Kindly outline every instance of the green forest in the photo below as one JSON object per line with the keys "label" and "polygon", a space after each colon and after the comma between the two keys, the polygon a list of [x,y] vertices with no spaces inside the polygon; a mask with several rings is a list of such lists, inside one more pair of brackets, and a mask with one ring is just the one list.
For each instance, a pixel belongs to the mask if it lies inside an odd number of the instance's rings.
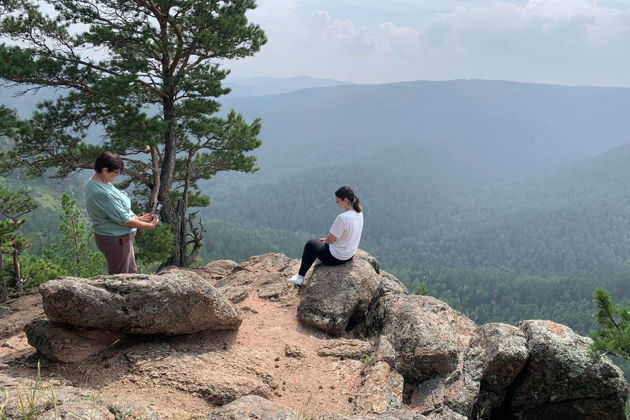
{"label": "green forest", "polygon": [[[630,305],[630,178],[626,177],[630,154],[628,120],[619,110],[630,105],[630,89],[572,88],[499,82],[459,81],[439,83],[420,82],[377,86],[346,86],[311,89],[288,94],[224,100],[223,107],[241,109],[247,118],[262,117],[261,148],[255,152],[260,170],[252,174],[222,173],[198,184],[201,191],[211,197],[211,205],[201,209],[198,218],[205,230],[203,247],[193,265],[224,258],[241,261],[252,255],[278,251],[298,259],[305,241],[325,234],[337,212],[332,192],[341,185],[352,185],[364,204],[366,224],[361,247],[378,258],[382,268],[400,278],[412,292],[429,294],[444,300],[480,324],[493,321],[514,323],[522,319],[543,318],[566,324],[585,336],[595,327],[593,292],[598,286],[609,291],[616,302]],[[44,178],[28,179],[19,172],[2,181],[12,187],[28,186],[39,207],[31,212],[21,230],[31,243],[23,254],[25,272],[60,240],[63,211],[61,199],[63,192],[75,199],[78,211],[84,212],[82,189],[90,171],[83,171],[62,180]],[[163,256],[155,250],[156,237],[142,231],[137,239],[142,270],[155,270]],[[18,112],[26,113],[30,104],[17,101]],[[11,267],[5,254],[4,275]]]}

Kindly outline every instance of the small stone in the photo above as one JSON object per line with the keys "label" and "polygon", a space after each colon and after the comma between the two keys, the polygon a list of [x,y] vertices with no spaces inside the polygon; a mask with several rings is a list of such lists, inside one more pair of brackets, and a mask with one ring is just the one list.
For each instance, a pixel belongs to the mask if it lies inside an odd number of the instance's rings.
{"label": "small stone", "polygon": [[327,340],[321,345],[317,351],[317,355],[324,357],[336,357],[342,360],[349,359],[356,359],[358,360],[362,358],[364,354],[369,354],[372,350],[372,345],[368,342],[356,339],[334,339],[330,340]]}
{"label": "small stone", "polygon": [[273,367],[277,368],[281,367],[277,364]]}
{"label": "small stone", "polygon": [[281,360],[279,359],[281,358],[277,357],[273,360],[277,362]]}
{"label": "small stone", "polygon": [[321,385],[320,384],[319,389],[323,389],[323,386]]}
{"label": "small stone", "polygon": [[297,347],[299,346],[287,344],[285,347],[285,354],[287,357],[298,358],[303,358],[305,357],[304,353],[301,348]]}
{"label": "small stone", "polygon": [[5,342],[2,346],[2,347],[11,349],[15,349],[16,347],[10,343],[9,342]]}
{"label": "small stone", "polygon": [[245,306],[240,309],[243,311],[249,312],[254,314],[258,314],[258,311],[253,308],[252,308],[248,306]]}
{"label": "small stone", "polygon": [[353,398],[351,397],[349,397],[348,400],[349,403],[352,403],[353,402]]}
{"label": "small stone", "polygon": [[335,389],[335,387],[336,386],[332,385],[331,384],[330,389]]}
{"label": "small stone", "polygon": [[218,287],[217,290],[232,303],[240,303],[248,297],[248,292],[246,288],[242,286],[224,286],[222,287]]}

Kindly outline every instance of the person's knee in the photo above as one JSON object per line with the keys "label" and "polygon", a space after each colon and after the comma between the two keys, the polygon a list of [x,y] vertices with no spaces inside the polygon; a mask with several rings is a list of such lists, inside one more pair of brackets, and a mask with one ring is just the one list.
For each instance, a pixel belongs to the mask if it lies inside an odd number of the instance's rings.
{"label": "person's knee", "polygon": [[320,243],[321,242],[317,239],[312,239],[308,241],[305,246],[310,249],[317,249]]}

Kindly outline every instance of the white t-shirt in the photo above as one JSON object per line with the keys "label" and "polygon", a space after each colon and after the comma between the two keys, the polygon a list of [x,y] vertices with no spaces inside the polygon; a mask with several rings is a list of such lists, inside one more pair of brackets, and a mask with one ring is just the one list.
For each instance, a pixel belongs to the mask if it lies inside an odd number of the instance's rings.
{"label": "white t-shirt", "polygon": [[336,237],[336,241],[329,245],[331,255],[339,260],[348,260],[354,256],[358,249],[363,227],[363,213],[358,213],[353,210],[348,210],[338,215],[335,220],[329,232]]}

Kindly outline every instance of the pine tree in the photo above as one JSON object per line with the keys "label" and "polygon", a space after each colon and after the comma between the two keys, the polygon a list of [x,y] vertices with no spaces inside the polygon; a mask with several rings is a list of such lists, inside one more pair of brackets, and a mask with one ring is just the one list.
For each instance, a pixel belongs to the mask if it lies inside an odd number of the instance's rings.
{"label": "pine tree", "polygon": [[[261,144],[257,137],[261,127],[259,119],[249,123],[232,110],[223,119],[215,115],[220,107],[216,98],[230,91],[220,86],[227,73],[218,63],[254,55],[266,41],[262,28],[248,22],[246,12],[256,7],[255,0],[200,1],[196,0],[0,0],[0,38],[11,42],[0,45],[0,78],[24,86],[25,90],[46,87],[62,88],[63,96],[54,101],[45,101],[28,122],[28,127],[14,133],[15,148],[0,155],[0,161],[25,166],[33,176],[53,172],[54,176],[63,177],[79,169],[91,169],[96,156],[105,149],[113,150],[125,157],[125,180],[120,187],[132,187],[143,197],[146,211],[154,208],[158,201],[163,204],[162,219],[171,226],[176,241],[169,263],[185,266],[197,255],[202,245],[201,229],[192,225],[188,207],[208,205],[208,200],[198,192],[198,182],[225,170],[251,172],[256,170],[255,157],[248,154]],[[107,136],[103,144],[96,146],[84,141],[90,127],[102,126]],[[55,10],[54,15],[47,15],[39,7],[45,4]]]}
{"label": "pine tree", "polygon": [[0,105],[0,137],[4,136],[8,137],[12,135],[17,123],[17,119],[14,112],[4,106]]}
{"label": "pine tree", "polygon": [[75,201],[68,194],[63,194],[62,199],[62,207],[63,213],[61,217],[62,223],[60,227],[61,235],[60,241],[47,254],[47,258],[62,267],[67,275],[88,278],[96,275],[103,274],[105,262],[103,255],[99,252],[90,249],[89,244],[91,240],[92,234],[86,227],[86,223],[80,212],[75,205]]}
{"label": "pine tree", "polygon": [[0,221],[0,302],[5,301],[8,297],[8,285],[7,279],[4,278],[4,254],[11,254],[12,250],[12,241],[15,236],[18,229],[23,222],[23,220],[18,223],[14,223],[12,220],[9,219]]}
{"label": "pine tree", "polygon": [[15,286],[20,292],[23,288],[23,281],[21,273],[20,260],[20,256],[25,249],[30,245],[29,241],[18,232],[19,228],[26,220],[22,218],[37,207],[37,203],[29,195],[29,191],[25,189],[16,190],[12,190],[0,184],[0,214],[4,219],[0,221],[0,262],[3,258],[3,254],[10,253],[12,258],[13,272],[12,281],[9,285],[3,278],[0,288],[0,296],[6,300],[9,286]]}
{"label": "pine tree", "polygon": [[598,287],[593,294],[593,298],[598,308],[594,315],[595,320],[599,323],[600,329],[594,331],[590,334],[594,341],[593,350],[606,352],[630,361],[630,314],[627,308],[622,305],[617,304],[613,304],[609,292]]}

